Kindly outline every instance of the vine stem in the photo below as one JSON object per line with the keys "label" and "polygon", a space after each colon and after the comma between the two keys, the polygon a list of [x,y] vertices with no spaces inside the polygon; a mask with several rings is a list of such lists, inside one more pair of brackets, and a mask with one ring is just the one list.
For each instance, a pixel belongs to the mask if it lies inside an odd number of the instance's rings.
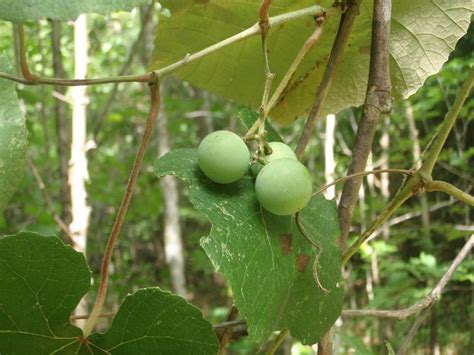
{"label": "vine stem", "polygon": [[272,343],[266,353],[266,355],[273,355],[278,349],[284,340],[287,335],[289,334],[289,330],[287,329],[283,330],[282,330]]}
{"label": "vine stem", "polygon": [[149,114],[140,146],[135,158],[130,174],[126,189],[121,203],[111,232],[108,239],[104,255],[102,261],[101,272],[101,276],[98,293],[91,313],[84,326],[83,332],[85,338],[90,335],[102,310],[106,295],[109,277],[109,267],[114,248],[118,238],[125,216],[127,210],[131,200],[145,152],[151,137],[152,131],[158,115],[161,101],[159,83],[157,79],[150,86],[151,105]]}
{"label": "vine stem", "polygon": [[[27,85],[47,85],[70,86],[93,85],[126,82],[133,82],[152,83],[157,78],[161,78],[184,66],[233,44],[261,33],[261,29],[258,22],[249,28],[195,53],[187,55],[182,59],[165,67],[152,72],[138,75],[130,75],[102,78],[80,79],[73,79],[51,78],[40,77],[30,73],[33,76],[27,76],[24,78],[17,77],[8,73],[0,72],[0,78],[2,78]],[[268,18],[268,23],[270,27],[280,25],[287,22],[310,16],[317,17],[336,10],[337,9],[326,10],[318,5],[314,5],[305,8]],[[26,60],[26,55],[22,61],[27,69]]]}
{"label": "vine stem", "polygon": [[24,78],[28,81],[35,81],[37,78],[37,76],[32,74],[30,70],[27,62],[26,53],[26,47],[25,38],[24,27],[23,23],[18,23],[18,31],[19,45],[20,65],[21,71]]}
{"label": "vine stem", "polygon": [[388,173],[396,173],[411,176],[414,172],[413,170],[399,169],[381,169],[377,170],[367,171],[355,173],[335,180],[332,183],[325,185],[318,190],[312,194],[312,196],[316,196],[330,187],[331,187],[339,183],[353,178],[365,176],[373,174]]}
{"label": "vine stem", "polygon": [[[421,167],[409,178],[390,202],[385,207],[369,228],[361,235],[357,239],[347,250],[343,255],[342,260],[344,266],[350,259],[372,234],[378,228],[389,219],[402,204],[412,196],[432,182],[431,173],[435,163],[460,111],[474,84],[474,68],[471,69],[467,79],[459,90],[455,100],[445,117],[439,128],[438,132],[433,138],[425,150],[423,155]],[[439,184],[435,185],[439,187]]]}
{"label": "vine stem", "polygon": [[426,191],[441,191],[446,193],[467,204],[474,207],[474,197],[447,182],[441,181],[431,181],[425,183],[424,187]]}

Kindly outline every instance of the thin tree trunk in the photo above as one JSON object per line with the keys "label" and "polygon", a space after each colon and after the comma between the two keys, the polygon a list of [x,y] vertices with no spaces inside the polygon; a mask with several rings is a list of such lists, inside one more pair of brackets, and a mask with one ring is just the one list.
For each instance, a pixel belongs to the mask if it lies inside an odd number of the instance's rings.
{"label": "thin tree trunk", "polygon": [[[326,119],[325,142],[324,146],[325,164],[325,179],[326,184],[331,184],[334,180],[335,165],[334,154],[334,142],[335,136],[336,116],[333,114],[329,114]],[[326,198],[330,199],[334,199],[336,194],[335,186],[332,186],[326,190],[325,193]]]}
{"label": "thin tree trunk", "polygon": [[[184,253],[179,216],[179,197],[177,183],[175,178],[171,176],[166,176],[160,179],[160,184],[165,203],[164,222],[164,244],[166,260],[170,269],[172,289],[176,293],[183,296],[186,296],[186,285],[185,272]],[[160,109],[159,116],[157,121],[158,141],[158,153],[160,157],[170,151],[169,135],[167,124],[168,119],[165,106],[162,102]],[[163,95],[167,90],[162,90]]]}
{"label": "thin tree trunk", "polygon": [[[87,231],[89,222],[90,208],[87,204],[87,193],[85,183],[88,177],[86,150],[86,107],[87,103],[86,90],[86,86],[77,86],[72,89],[72,101],[73,105],[72,126],[71,159],[69,169],[69,181],[71,188],[71,208],[72,220],[69,226],[74,242],[74,247],[77,251],[85,253],[86,251]],[[88,42],[87,19],[86,15],[82,15],[75,21],[74,34],[74,48],[75,78],[85,78],[87,72],[88,52]],[[83,298],[76,309],[76,314],[87,314],[87,306],[86,299]]]}
{"label": "thin tree trunk", "polygon": [[[56,135],[56,148],[59,166],[59,174],[60,182],[59,197],[61,209],[60,216],[63,221],[68,224],[71,222],[71,193],[68,178],[68,169],[70,154],[69,148],[70,136],[70,129],[67,118],[67,109],[66,104],[63,100],[56,98],[54,107],[55,113]],[[61,22],[54,20],[52,23],[52,30],[51,34],[53,57],[53,66],[54,76],[60,78],[65,77],[65,73],[63,65],[63,60],[60,41],[61,37]],[[66,86],[55,86],[54,90],[62,96],[66,94]]]}

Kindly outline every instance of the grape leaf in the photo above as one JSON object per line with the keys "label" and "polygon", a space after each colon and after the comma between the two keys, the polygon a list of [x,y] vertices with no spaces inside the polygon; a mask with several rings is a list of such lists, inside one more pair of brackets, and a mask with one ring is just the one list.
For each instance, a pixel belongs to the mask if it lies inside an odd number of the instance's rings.
{"label": "grape leaf", "polygon": [[149,0],[116,0],[112,1],[108,0],[19,0],[2,0],[0,3],[0,19],[16,22],[20,22],[28,20],[51,19],[67,21],[74,20],[82,13],[93,13],[106,14],[114,11],[123,10],[130,10],[137,6],[149,3]]}
{"label": "grape leaf", "polygon": [[61,240],[53,236],[48,237],[30,232],[22,232],[16,235],[3,237],[0,241],[0,282],[2,286],[0,294],[0,354],[28,354],[34,349],[37,354],[59,353],[64,354],[90,353],[97,354],[145,354],[149,353],[172,354],[181,353],[211,354],[217,352],[218,344],[211,324],[204,320],[199,310],[180,297],[156,288],[141,289],[125,298],[109,330],[103,334],[96,333],[84,340],[80,329],[70,324],[69,317],[82,297],[89,290],[91,274],[83,255],[63,244]]}
{"label": "grape leaf", "polygon": [[163,291],[158,288],[147,288],[138,291],[126,298],[115,318],[111,328],[104,334],[93,334],[90,339],[93,344],[114,354],[150,354],[154,353],[165,354],[216,354],[219,346],[211,324],[204,320],[199,309],[191,305],[182,297]]}
{"label": "grape leaf", "polygon": [[[392,81],[392,94],[396,99],[406,98],[415,92],[431,74],[438,72],[457,42],[467,31],[474,8],[473,0],[416,0],[401,0],[393,2],[390,48],[390,69]],[[171,10],[171,17],[161,19],[155,37],[155,44],[151,69],[158,69],[184,58],[187,53],[192,53],[214,44],[257,23],[260,0],[222,1],[216,0],[179,2],[164,0],[161,4]],[[219,51],[183,67],[176,72],[177,76],[197,86],[256,108],[260,105],[264,82],[263,62],[260,38],[256,36],[231,45]],[[349,106],[359,106],[364,100],[368,76],[373,1],[363,1],[342,59],[321,114],[336,113]],[[288,90],[270,115],[275,121],[286,124],[293,122],[297,117],[307,112],[314,100],[314,95],[322,77],[339,22],[339,16],[333,15],[325,19],[323,35],[301,64]],[[270,68],[275,74],[274,90],[307,37],[314,31],[314,20],[310,17],[292,21],[271,28],[268,40]],[[315,4],[313,0],[273,0],[269,15],[273,16]],[[328,7],[333,4],[334,0],[322,0],[320,5]]]}
{"label": "grape leaf", "polygon": [[[25,123],[25,119],[20,110],[14,83],[4,79],[0,79],[0,213],[3,211],[14,192],[17,188],[22,178],[25,166],[25,162],[28,139],[28,134]],[[11,67],[6,55],[0,55],[0,71],[9,72]]]}
{"label": "grape leaf", "polygon": [[196,208],[208,218],[212,224],[210,235],[201,239],[201,244],[217,270],[225,276],[231,286],[235,303],[240,313],[247,321],[250,339],[261,344],[274,330],[289,329],[292,335],[305,344],[314,344],[330,328],[340,314],[343,300],[343,290],[340,267],[340,254],[336,242],[339,231],[335,202],[319,197],[314,197],[301,213],[301,221],[308,235],[323,247],[319,262],[318,272],[321,283],[329,292],[325,293],[314,283],[312,268],[316,252],[299,232],[292,217],[275,216],[262,210],[256,199],[253,179],[247,175],[235,183],[224,185],[215,184],[204,176],[197,165],[197,151],[193,149],[181,149],[166,154],[155,163],[155,171],[159,177],[166,175],[174,175],[188,183],[190,200]]}

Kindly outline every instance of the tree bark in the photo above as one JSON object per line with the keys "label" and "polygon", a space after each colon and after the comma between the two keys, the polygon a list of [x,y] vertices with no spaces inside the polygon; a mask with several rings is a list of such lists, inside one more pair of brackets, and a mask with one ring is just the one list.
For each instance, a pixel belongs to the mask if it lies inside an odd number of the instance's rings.
{"label": "tree bark", "polygon": [[[72,218],[69,228],[73,238],[74,244],[73,246],[77,251],[85,253],[86,251],[87,231],[89,222],[90,208],[87,204],[87,193],[85,184],[88,179],[87,161],[86,152],[86,107],[87,103],[86,90],[86,86],[77,86],[72,89],[72,103],[73,107],[72,120],[72,129],[71,158],[69,168],[69,182],[71,186],[71,214]],[[86,78],[88,57],[88,40],[87,19],[86,15],[80,15],[75,23],[74,32],[74,48],[75,78]],[[76,314],[87,314],[87,306],[86,299],[83,298],[76,309]]]}
{"label": "tree bark", "polygon": [[[369,76],[366,97],[362,117],[359,124],[351,164],[347,175],[363,171],[366,167],[367,159],[371,149],[376,127],[381,114],[389,113],[391,109],[391,87],[389,73],[389,42],[391,11],[391,1],[387,0],[375,0],[373,10],[372,34]],[[361,178],[355,178],[347,181],[344,185],[340,203],[338,209],[341,232],[339,243],[341,249],[344,249],[351,225],[353,212],[357,199],[359,189],[361,185]]]}
{"label": "tree bark", "polygon": [[[184,251],[179,216],[179,197],[177,183],[175,178],[171,176],[166,176],[160,179],[160,184],[165,205],[164,220],[164,244],[166,260],[170,269],[172,289],[176,293],[182,296],[186,296],[186,283],[185,274]],[[165,106],[162,101],[157,122],[158,140],[158,155],[161,156],[170,151],[169,134],[167,125],[168,119]],[[162,95],[165,96],[166,90],[163,85],[162,90]]]}

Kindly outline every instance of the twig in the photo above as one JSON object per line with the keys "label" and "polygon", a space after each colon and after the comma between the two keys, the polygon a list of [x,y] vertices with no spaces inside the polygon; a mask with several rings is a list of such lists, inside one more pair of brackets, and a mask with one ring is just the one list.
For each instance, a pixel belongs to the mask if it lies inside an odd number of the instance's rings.
{"label": "twig", "polygon": [[472,235],[461,251],[443,276],[435,287],[431,291],[431,292],[416,304],[404,309],[394,310],[342,310],[342,317],[372,317],[403,320],[427,308],[431,307],[434,302],[436,301],[454,272],[472,247],[474,243],[474,235]]}
{"label": "twig", "polygon": [[268,355],[273,355],[278,349],[287,335],[289,334],[289,332],[286,328],[286,330],[282,330],[272,343],[270,346],[270,347],[265,354]]}
{"label": "twig", "polygon": [[474,196],[472,196],[449,183],[444,181],[431,181],[425,183],[424,186],[426,191],[441,191],[446,193],[467,204],[474,207]]}
{"label": "twig", "polygon": [[[372,35],[369,74],[366,96],[361,119],[358,128],[350,166],[348,170],[348,175],[365,170],[369,154],[371,150],[377,124],[381,115],[391,113],[391,87],[389,71],[389,43],[391,12],[391,0],[375,0],[373,7]],[[362,182],[360,178],[348,180],[344,185],[338,209],[339,220],[341,231],[338,241],[341,249],[344,249],[351,225],[353,212],[358,198],[358,193]]]}
{"label": "twig", "polygon": [[461,250],[453,261],[449,268],[437,284],[432,290],[427,297],[430,302],[428,306],[424,308],[422,312],[418,316],[405,338],[404,338],[400,347],[396,355],[402,355],[407,353],[408,346],[414,337],[427,315],[433,304],[438,300],[442,293],[446,285],[458,267],[464,259],[467,256],[474,245],[474,234],[472,234]]}
{"label": "twig", "polygon": [[[225,354],[225,348],[228,343],[232,340],[233,334],[233,323],[230,323],[232,324],[224,328],[222,335],[219,338],[219,348],[218,355],[222,355]],[[227,319],[226,323],[234,322],[237,317],[238,317],[239,313],[236,307],[232,306],[227,317]]]}
{"label": "twig", "polygon": [[[120,76],[105,78],[77,79],[66,79],[54,78],[34,77],[34,81],[17,77],[8,73],[0,72],[0,77],[27,85],[37,85],[41,84],[48,85],[78,86],[85,85],[95,85],[111,83],[130,82],[152,83],[156,77],[161,78],[182,67],[204,57],[249,37],[257,35],[261,33],[260,25],[257,23],[249,28],[237,34],[227,38],[219,42],[193,54],[188,55],[184,58],[163,68],[145,74]],[[317,17],[327,13],[321,6],[316,5],[315,5],[269,18],[269,26],[276,26],[294,20],[309,16]]]}
{"label": "twig", "polygon": [[27,158],[27,164],[41,192],[46,203],[48,209],[51,215],[64,234],[67,238],[67,243],[73,244],[73,238],[71,233],[67,225],[60,217],[57,213],[55,209],[52,201],[50,196],[40,175],[36,167],[32,161],[28,156]]}
{"label": "twig", "polygon": [[338,66],[340,62],[356,17],[359,13],[359,6],[362,0],[354,0],[350,2],[350,7],[342,16],[337,35],[335,39],[323,77],[315,96],[315,100],[307,119],[304,129],[296,149],[296,154],[299,160],[301,160],[305,149],[311,138],[314,129],[319,118],[320,112],[329,91]]}
{"label": "twig", "polygon": [[342,262],[344,265],[354,255],[359,248],[373,233],[378,228],[389,219],[402,204],[412,196],[422,189],[425,184],[431,180],[431,171],[438,157],[442,147],[454,123],[458,113],[459,113],[474,83],[474,68],[472,68],[468,77],[458,92],[455,100],[440,126],[438,133],[434,137],[431,142],[425,150],[424,158],[420,169],[409,178],[391,201],[385,207],[381,214],[376,218],[372,224],[351,246],[343,255]]}
{"label": "twig", "polygon": [[410,170],[402,169],[377,169],[379,170],[366,171],[355,173],[335,180],[329,184],[325,185],[311,195],[315,196],[319,194],[332,186],[344,181],[373,174],[388,173],[395,173],[402,174],[410,176],[413,175],[414,171]]}
{"label": "twig", "polygon": [[85,324],[83,332],[85,338],[91,334],[98,317],[101,312],[106,297],[109,274],[109,266],[115,244],[117,240],[130,202],[146,149],[148,145],[159,110],[160,104],[160,95],[159,82],[155,79],[156,81],[150,85],[151,105],[150,111],[141,143],[131,170],[125,194],[124,195],[111,232],[108,239],[101,267],[101,276],[98,293],[91,313]]}

